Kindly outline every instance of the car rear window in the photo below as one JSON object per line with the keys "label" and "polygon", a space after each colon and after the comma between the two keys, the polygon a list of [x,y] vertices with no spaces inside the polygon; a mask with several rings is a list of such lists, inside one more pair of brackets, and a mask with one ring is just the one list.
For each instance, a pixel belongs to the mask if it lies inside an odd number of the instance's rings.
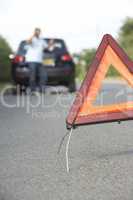
{"label": "car rear window", "polygon": [[[53,40],[54,40],[55,47],[62,49],[66,49],[66,46],[63,40],[57,39],[52,39]],[[51,39],[47,39],[45,39],[46,43],[48,44]]]}
{"label": "car rear window", "polygon": [[[47,38],[43,40],[47,41],[45,42],[48,44],[51,39],[54,40],[55,49],[57,49],[54,51],[59,51],[63,53],[67,51],[67,49],[64,41],[60,39]],[[23,57],[26,53],[26,49],[25,46],[27,45],[26,41],[22,41],[19,46],[17,53],[19,55],[23,55]]]}
{"label": "car rear window", "polygon": [[26,45],[26,41],[22,41],[19,46],[17,53],[19,55],[23,55],[23,57],[26,53],[26,49],[25,47]]}

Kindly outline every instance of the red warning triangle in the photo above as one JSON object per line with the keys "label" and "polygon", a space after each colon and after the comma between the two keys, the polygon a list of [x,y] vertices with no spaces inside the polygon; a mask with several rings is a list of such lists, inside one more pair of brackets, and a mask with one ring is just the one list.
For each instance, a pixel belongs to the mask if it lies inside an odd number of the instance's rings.
{"label": "red warning triangle", "polygon": [[133,62],[131,61],[123,50],[112,37],[111,35],[106,34],[103,38],[101,43],[97,51],[93,61],[79,91],[77,93],[76,98],[71,108],[66,120],[68,128],[81,125],[99,123],[118,121],[127,120],[133,119],[133,101],[125,103],[121,103],[117,104],[100,106],[93,106],[93,104],[99,91],[102,83],[107,73],[110,66],[112,64],[115,68],[133,89]]}

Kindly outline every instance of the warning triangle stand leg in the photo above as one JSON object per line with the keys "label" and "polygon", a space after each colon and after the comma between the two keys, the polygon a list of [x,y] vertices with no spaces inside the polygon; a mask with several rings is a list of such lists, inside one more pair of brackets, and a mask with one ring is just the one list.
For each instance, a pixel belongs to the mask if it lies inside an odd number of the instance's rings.
{"label": "warning triangle stand leg", "polygon": [[66,137],[68,136],[68,139],[66,145],[66,154],[65,152],[66,158],[66,168],[68,173],[70,171],[69,166],[69,158],[68,154],[69,152],[69,147],[72,134],[73,128],[75,127],[70,127],[72,128],[69,128],[68,132],[65,134],[61,140],[61,141],[58,148],[58,152],[57,153],[59,154],[61,150],[63,144]]}
{"label": "warning triangle stand leg", "polygon": [[60,142],[58,149],[58,152],[57,152],[59,155],[63,144],[66,137],[69,133],[69,131],[67,131],[67,132],[63,137]]}
{"label": "warning triangle stand leg", "polygon": [[66,169],[68,174],[70,170],[69,165],[69,154],[68,156],[69,151],[69,147],[72,134],[73,128],[71,128],[69,132],[69,136],[66,144]]}

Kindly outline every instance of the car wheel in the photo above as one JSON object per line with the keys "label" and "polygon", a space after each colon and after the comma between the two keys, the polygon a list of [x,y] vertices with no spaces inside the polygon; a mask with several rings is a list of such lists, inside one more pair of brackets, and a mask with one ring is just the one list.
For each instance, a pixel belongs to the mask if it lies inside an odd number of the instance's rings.
{"label": "car wheel", "polygon": [[12,91],[14,95],[20,95],[24,94],[26,90],[24,86],[20,85],[16,85],[16,87],[12,90],[14,91]]}
{"label": "car wheel", "polygon": [[69,84],[68,88],[69,86],[69,92],[71,92],[71,93],[76,91],[76,85],[75,80],[72,80]]}

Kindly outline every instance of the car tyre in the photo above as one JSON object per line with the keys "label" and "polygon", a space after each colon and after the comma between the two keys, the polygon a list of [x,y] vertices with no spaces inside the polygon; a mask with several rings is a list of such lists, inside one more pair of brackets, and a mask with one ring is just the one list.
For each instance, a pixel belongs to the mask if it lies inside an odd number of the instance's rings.
{"label": "car tyre", "polygon": [[76,85],[75,80],[72,80],[69,84],[69,92],[72,93],[76,91]]}

